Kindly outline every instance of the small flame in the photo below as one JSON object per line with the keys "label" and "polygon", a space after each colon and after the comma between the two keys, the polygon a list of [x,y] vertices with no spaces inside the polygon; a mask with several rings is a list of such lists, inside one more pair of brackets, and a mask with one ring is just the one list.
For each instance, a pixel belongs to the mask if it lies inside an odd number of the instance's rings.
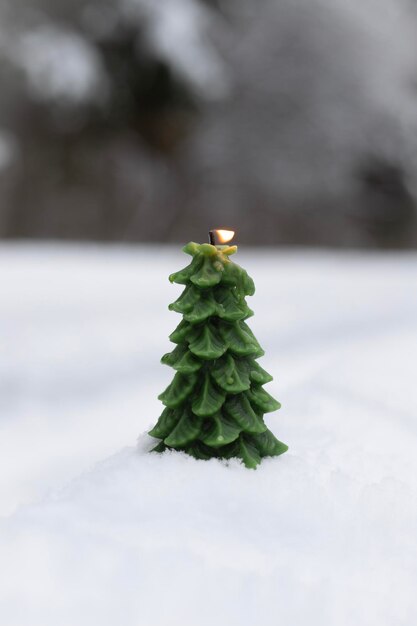
{"label": "small flame", "polygon": [[221,229],[217,229],[210,232],[213,232],[216,239],[220,244],[225,244],[232,240],[235,234],[235,231],[231,230]]}

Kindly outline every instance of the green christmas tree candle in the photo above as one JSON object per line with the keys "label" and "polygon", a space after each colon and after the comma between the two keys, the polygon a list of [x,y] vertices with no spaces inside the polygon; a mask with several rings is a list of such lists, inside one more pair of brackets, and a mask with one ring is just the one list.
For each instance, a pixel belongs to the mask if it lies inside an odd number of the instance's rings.
{"label": "green christmas tree candle", "polygon": [[264,352],[245,321],[253,314],[244,297],[253,295],[255,291],[254,283],[245,270],[229,259],[237,251],[237,246],[215,245],[214,233],[226,240],[229,231],[211,231],[211,244],[188,243],[182,250],[193,257],[189,266],[170,276],[170,281],[186,286],[183,292],[169,308],[182,315],[182,320],[169,338],[177,346],[162,358],[162,362],[174,369],[176,373],[170,385],[159,397],[165,407],[157,423],[148,434],[161,440],[152,451],[161,452],[170,449],[181,450],[198,459],[219,458],[223,459],[240,458],[247,468],[256,468],[263,457],[280,455],[289,448],[275,437],[264,423],[264,414],[279,409],[281,405],[262,387],[273,379],[256,361]]}

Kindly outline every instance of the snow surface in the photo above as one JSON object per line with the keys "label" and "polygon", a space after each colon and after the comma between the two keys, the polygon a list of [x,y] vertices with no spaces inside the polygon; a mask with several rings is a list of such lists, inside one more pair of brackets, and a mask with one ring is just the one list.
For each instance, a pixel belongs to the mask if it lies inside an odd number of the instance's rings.
{"label": "snow surface", "polygon": [[160,356],[171,348],[167,337],[180,318],[166,309],[181,289],[168,283],[167,274],[185,265],[186,259],[177,248],[28,246],[13,244],[0,249],[0,616],[4,626],[237,626],[253,625],[382,626],[415,625],[417,606],[417,389],[415,378],[417,335],[417,254],[245,251],[235,257],[255,279],[258,293],[249,301],[256,314],[249,323],[267,352],[260,363],[276,377],[267,388],[284,406],[267,420],[274,433],[291,447],[288,453],[251,471],[235,463],[199,462],[178,453],[147,455],[151,439],[143,434],[158,417],[161,407],[155,396],[171,381],[172,371],[158,363]]}

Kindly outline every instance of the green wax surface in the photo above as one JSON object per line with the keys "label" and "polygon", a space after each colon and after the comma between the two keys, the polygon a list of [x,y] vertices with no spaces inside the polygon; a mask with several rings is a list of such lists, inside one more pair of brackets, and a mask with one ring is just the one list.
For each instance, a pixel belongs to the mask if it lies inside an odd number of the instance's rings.
{"label": "green wax surface", "polygon": [[206,460],[214,457],[222,459],[239,458],[247,468],[255,468],[265,456],[277,456],[288,450],[287,446],[276,438],[264,423],[264,414],[278,409],[280,405],[262,386],[273,379],[255,360],[265,353],[244,320],[254,315],[246,302],[246,297],[255,294],[254,282],[243,268],[229,259],[237,250],[237,246],[190,243],[182,249],[193,258],[189,265],[169,277],[170,281],[186,286],[183,292],[168,308],[182,315],[182,321],[169,337],[176,347],[162,358],[162,362],[176,370],[173,381],[159,397],[165,407],[157,423],[149,434],[159,440],[153,451],[162,452],[168,449],[182,450],[198,459]]}

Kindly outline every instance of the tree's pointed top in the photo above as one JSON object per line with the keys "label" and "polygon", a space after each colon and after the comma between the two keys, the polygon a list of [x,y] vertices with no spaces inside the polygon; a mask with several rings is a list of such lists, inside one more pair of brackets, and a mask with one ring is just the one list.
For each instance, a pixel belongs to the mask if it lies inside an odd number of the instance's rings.
{"label": "tree's pointed top", "polygon": [[199,244],[195,242],[190,242],[183,247],[183,251],[188,254],[194,257],[198,254],[211,257],[218,256],[220,261],[223,255],[227,257],[237,252],[237,245],[218,245],[218,246],[207,243]]}
{"label": "tree's pointed top", "polygon": [[253,295],[255,289],[253,281],[248,275],[246,271],[238,265],[232,262],[229,257],[237,251],[237,246],[221,245],[213,245],[208,243],[200,244],[193,242],[189,242],[182,250],[193,257],[191,263],[186,267],[181,270],[170,275],[169,280],[179,284],[190,285],[190,282],[200,289],[211,288],[221,283],[227,286],[236,287],[241,300],[246,295]]}

